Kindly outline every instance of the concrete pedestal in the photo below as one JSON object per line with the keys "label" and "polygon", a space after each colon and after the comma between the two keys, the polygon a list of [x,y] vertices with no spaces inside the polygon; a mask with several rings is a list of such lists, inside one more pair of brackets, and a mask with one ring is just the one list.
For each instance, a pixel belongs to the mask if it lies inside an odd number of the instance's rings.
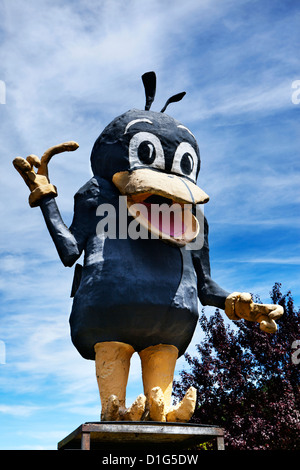
{"label": "concrete pedestal", "polygon": [[139,453],[137,452],[155,451],[156,453],[168,451],[188,450],[203,442],[213,441],[215,450],[224,450],[224,430],[219,427],[206,425],[179,423],[139,422],[124,422],[92,422],[84,423],[58,443],[58,450],[78,449],[87,450],[102,450],[106,452],[122,451]]}

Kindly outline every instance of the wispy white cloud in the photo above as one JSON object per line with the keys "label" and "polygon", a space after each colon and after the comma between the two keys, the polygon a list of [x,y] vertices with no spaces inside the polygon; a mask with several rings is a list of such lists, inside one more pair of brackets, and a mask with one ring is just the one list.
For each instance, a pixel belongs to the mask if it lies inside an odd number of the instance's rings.
{"label": "wispy white cloud", "polygon": [[300,259],[299,255],[294,257],[279,258],[277,257],[272,258],[266,257],[260,257],[246,258],[239,258],[231,259],[230,262],[239,263],[247,263],[262,264],[266,265],[270,264],[287,265],[300,265]]}
{"label": "wispy white cloud", "polygon": [[19,405],[13,404],[15,405],[4,405],[0,404],[0,413],[7,414],[11,416],[18,417],[29,417],[40,409],[40,407],[35,406]]}

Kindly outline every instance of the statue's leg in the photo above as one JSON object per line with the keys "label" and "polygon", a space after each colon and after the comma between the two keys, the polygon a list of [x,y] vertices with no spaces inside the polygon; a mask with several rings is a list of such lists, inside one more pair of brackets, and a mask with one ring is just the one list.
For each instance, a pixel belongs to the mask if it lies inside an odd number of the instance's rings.
{"label": "statue's leg", "polygon": [[125,409],[126,388],[129,374],[130,360],[134,350],[132,346],[128,344],[120,342],[101,342],[94,345],[95,353],[95,357],[96,373],[102,407],[101,414],[101,420],[119,420],[119,409]]}
{"label": "statue's leg", "polygon": [[178,349],[174,346],[161,344],[154,346],[150,346],[139,353],[141,359],[144,391],[147,400],[146,404],[146,408],[149,412],[149,418],[153,421],[171,421],[186,422],[190,420],[194,411],[196,402],[196,388],[190,387],[182,401],[175,406],[171,406],[171,402],[173,379],[176,362],[178,355]]}
{"label": "statue's leg", "polygon": [[149,411],[151,421],[166,421],[166,414],[171,404],[171,400],[173,379],[176,361],[178,356],[178,349],[172,345],[158,344],[160,345],[151,346],[139,352],[142,365],[142,374],[144,391],[147,401],[146,407]]}

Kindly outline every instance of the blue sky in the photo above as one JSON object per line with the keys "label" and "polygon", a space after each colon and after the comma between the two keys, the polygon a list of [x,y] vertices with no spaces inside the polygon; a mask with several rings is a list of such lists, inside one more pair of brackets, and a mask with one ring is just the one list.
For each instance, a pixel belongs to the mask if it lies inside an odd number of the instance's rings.
{"label": "blue sky", "polygon": [[[179,0],[83,0],[70,1],[48,0],[3,0],[0,4],[0,78],[6,85],[5,104],[0,104],[1,173],[0,304],[0,449],[55,449],[57,442],[83,422],[99,420],[100,405],[93,362],[82,359],[71,344],[68,320],[71,306],[70,293],[73,269],[62,267],[38,208],[32,210],[28,204],[28,189],[10,163],[15,156],[41,155],[46,148],[64,141],[75,140],[81,145],[75,153],[55,156],[50,165],[50,180],[59,190],[57,202],[67,226],[72,222],[73,194],[91,177],[89,158],[92,146],[98,135],[113,118],[130,108],[144,108],[144,92],[140,77],[146,71],[155,70],[158,78],[156,99],[151,109],[159,111],[169,96],[184,90],[188,93],[180,103],[170,105],[168,113],[190,128],[198,140],[202,161],[198,183],[211,197],[205,208],[210,227],[211,262],[213,278],[228,291],[247,291],[260,295],[262,300],[269,303],[269,292],[276,281],[282,283],[283,291],[292,290],[296,305],[300,305],[299,278],[300,251],[299,134],[300,105],[292,102],[292,82],[300,79],[299,48],[300,5],[295,0]],[[142,390],[138,358],[134,354],[128,389],[128,405]],[[202,333],[198,327],[188,351],[192,355]],[[181,358],[177,366],[177,373],[185,364]]]}

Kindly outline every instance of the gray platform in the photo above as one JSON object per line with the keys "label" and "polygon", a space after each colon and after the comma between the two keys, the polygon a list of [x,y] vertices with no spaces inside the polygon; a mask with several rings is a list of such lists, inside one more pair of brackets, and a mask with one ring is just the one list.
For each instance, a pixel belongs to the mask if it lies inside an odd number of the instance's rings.
{"label": "gray platform", "polygon": [[58,450],[78,449],[87,450],[131,450],[138,452],[152,449],[158,452],[168,449],[179,450],[189,449],[203,442],[214,441],[214,448],[218,450],[224,450],[224,430],[217,426],[203,425],[188,423],[131,422],[121,421],[123,422],[88,422],[81,425],[75,430],[58,443]]}

